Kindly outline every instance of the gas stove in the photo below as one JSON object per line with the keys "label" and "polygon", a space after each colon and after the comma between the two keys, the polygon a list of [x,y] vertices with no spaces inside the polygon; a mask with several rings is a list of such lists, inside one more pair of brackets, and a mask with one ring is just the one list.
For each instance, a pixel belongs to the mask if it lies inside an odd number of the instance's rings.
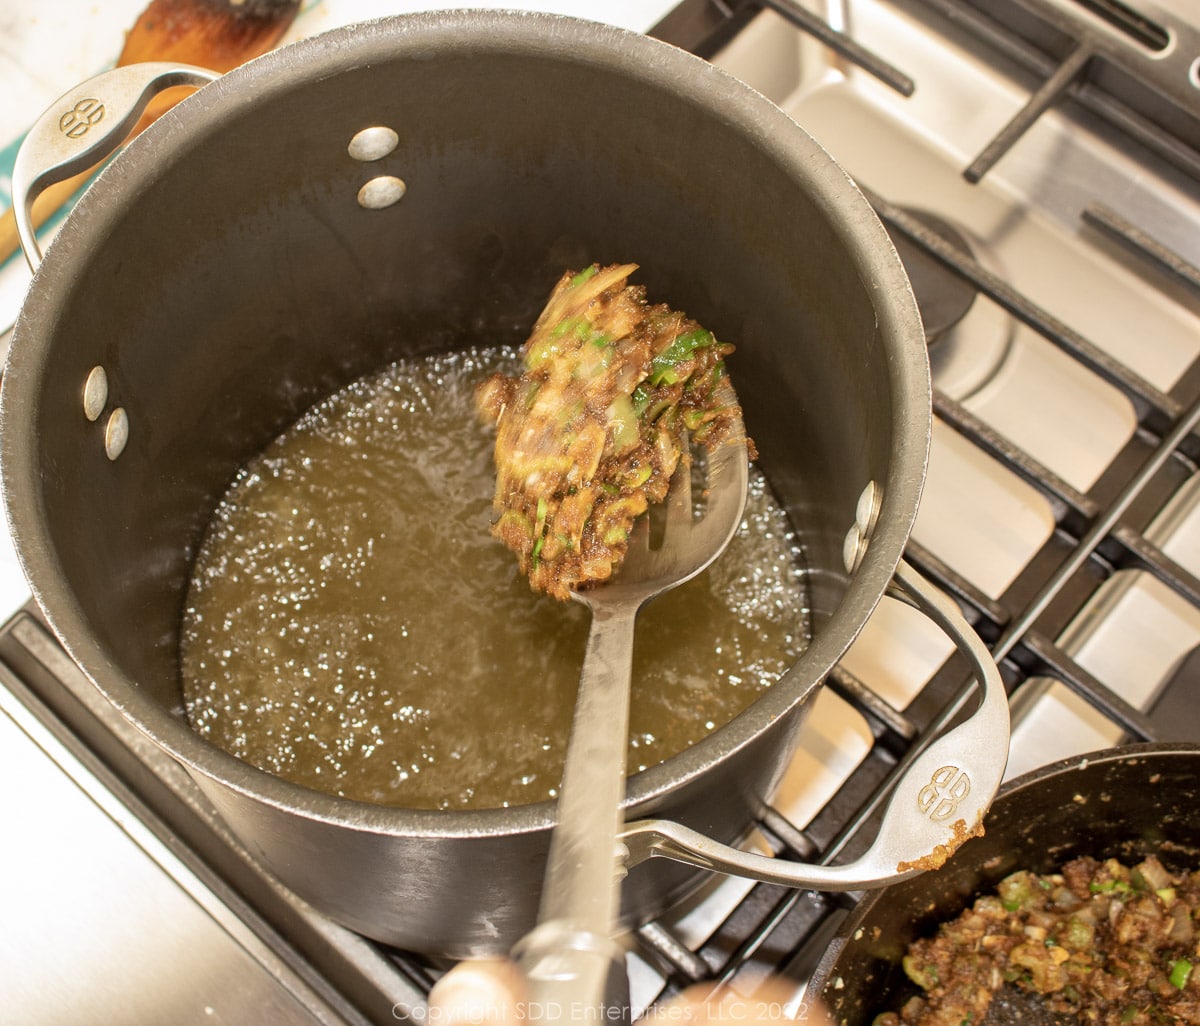
{"label": "gas stove", "polygon": [[[930,471],[907,559],[955,600],[995,655],[1012,698],[1013,736],[1007,776],[1131,740],[1200,740],[1200,437],[1200,27],[1187,21],[1185,0],[847,0],[830,3],[688,1],[605,13],[604,19],[649,32],[707,58],[766,94],[830,151],[865,191],[905,259],[926,320],[936,397]],[[244,1007],[271,1007],[273,1022],[385,1022],[424,1018],[424,995],[443,967],[376,945],[326,921],[260,871],[179,769],[111,713],[27,606],[0,633],[0,729],[11,782],[35,779],[20,752],[37,750],[38,784],[19,806],[33,861],[76,843],[63,824],[95,819],[115,841],[53,863],[53,902],[25,886],[22,926],[0,941],[0,972],[25,974],[5,990],[27,998],[28,1021],[62,1021],[110,993],[122,1013],[145,1008],[149,1020],[235,1021]],[[861,848],[898,773],[970,703],[971,679],[943,635],[899,601],[886,598],[816,700],[791,769],[748,844],[777,857],[836,862]],[[717,877],[682,907],[635,931],[628,960],[636,1017],[696,981],[749,993],[768,972],[795,981],[794,1014],[805,1007],[805,981],[856,895],[817,894]],[[144,974],[108,966],[109,937],[158,937],[159,901],[178,911]],[[369,13],[329,2],[308,7],[295,31],[316,31]],[[46,968],[45,951],[66,949],[72,969]],[[129,867],[146,860],[154,889]],[[23,868],[3,875],[15,895]]]}

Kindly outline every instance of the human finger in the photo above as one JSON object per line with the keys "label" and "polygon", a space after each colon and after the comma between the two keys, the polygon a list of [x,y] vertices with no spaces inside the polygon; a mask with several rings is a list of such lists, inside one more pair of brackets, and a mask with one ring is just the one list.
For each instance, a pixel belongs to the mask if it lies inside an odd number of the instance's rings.
{"label": "human finger", "polygon": [[428,1026],[519,1026],[525,1002],[525,979],[514,963],[503,958],[471,959],[458,964],[439,979],[430,992],[428,1000]]}

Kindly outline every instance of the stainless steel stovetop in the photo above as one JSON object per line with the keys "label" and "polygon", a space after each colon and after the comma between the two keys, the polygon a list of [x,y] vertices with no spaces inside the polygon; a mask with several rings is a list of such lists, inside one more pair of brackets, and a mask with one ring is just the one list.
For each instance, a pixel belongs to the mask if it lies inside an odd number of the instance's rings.
{"label": "stainless steel stovetop", "polygon": [[[1200,739],[1200,477],[1200,361],[1200,45],[1194,4],[1144,0],[851,0],[806,5],[688,0],[682,3],[537,5],[644,29],[708,57],[767,94],[828,148],[866,191],[903,251],[961,302],[964,281],[970,308],[930,344],[936,394],[930,472],[908,559],[957,599],[996,655],[1011,691],[1014,730],[1008,775],[1131,739]],[[424,993],[441,968],[377,946],[323,920],[259,871],[179,770],[114,717],[29,611],[18,612],[0,634],[0,755],[14,824],[0,877],[9,918],[0,942],[0,984],[18,1021],[67,1022],[103,1009],[112,1021],[238,1022],[248,1014],[280,1022],[385,1022],[422,1018]],[[832,861],[856,850],[899,767],[970,700],[970,683],[943,636],[887,598],[819,697],[791,771],[750,843],[771,854]],[[636,1013],[695,980],[748,991],[769,971],[795,980],[794,1010],[804,1007],[804,981],[854,896],[822,895],[716,879],[695,901],[637,932],[629,959]],[[326,2],[307,7],[297,34],[384,12],[382,5]],[[0,565],[6,613],[26,598],[11,557]],[[21,286],[12,266],[0,269],[0,302],[13,302]],[[79,75],[74,74],[21,114],[26,121]],[[954,229],[950,236],[929,232],[931,212]],[[127,0],[129,24],[142,4]]]}

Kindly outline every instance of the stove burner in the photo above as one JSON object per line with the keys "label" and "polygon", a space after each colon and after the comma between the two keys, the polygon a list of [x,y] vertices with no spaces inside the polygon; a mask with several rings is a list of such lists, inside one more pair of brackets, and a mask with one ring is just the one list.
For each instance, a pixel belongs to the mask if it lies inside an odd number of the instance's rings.
{"label": "stove burner", "polygon": [[[978,295],[975,286],[934,257],[925,245],[896,229],[890,233],[910,280],[925,329],[933,382],[941,392],[960,403],[977,393],[995,377],[1011,351],[1016,325],[1011,316],[992,301],[975,302]],[[1002,273],[993,255],[977,240],[969,240],[966,234],[946,220],[923,209],[903,208],[905,214],[923,230],[933,234],[966,258],[978,262],[990,270]]]}
{"label": "stove burner", "polygon": [[[892,237],[898,253],[908,274],[922,318],[928,345],[933,346],[970,311],[977,294],[973,285],[952,271],[920,245],[899,232],[893,232]],[[962,233],[943,219],[925,210],[907,209],[907,213],[925,228],[939,236],[967,257],[975,257],[972,248]]]}

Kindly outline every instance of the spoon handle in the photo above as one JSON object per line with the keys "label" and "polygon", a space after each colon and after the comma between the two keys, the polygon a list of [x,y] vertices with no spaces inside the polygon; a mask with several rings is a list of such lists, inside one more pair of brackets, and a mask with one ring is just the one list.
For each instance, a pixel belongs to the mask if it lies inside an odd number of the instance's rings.
{"label": "spoon handle", "polygon": [[611,1016],[614,1000],[622,1000],[621,989],[626,986],[622,950],[612,937],[619,906],[619,877],[625,871],[618,853],[618,837],[623,821],[621,803],[624,796],[634,624],[639,602],[592,603],[592,620],[566,756],[556,825],[552,838],[537,927],[520,942],[515,953],[529,979],[532,1002],[557,1005],[563,1020],[597,1021],[596,1008]]}

